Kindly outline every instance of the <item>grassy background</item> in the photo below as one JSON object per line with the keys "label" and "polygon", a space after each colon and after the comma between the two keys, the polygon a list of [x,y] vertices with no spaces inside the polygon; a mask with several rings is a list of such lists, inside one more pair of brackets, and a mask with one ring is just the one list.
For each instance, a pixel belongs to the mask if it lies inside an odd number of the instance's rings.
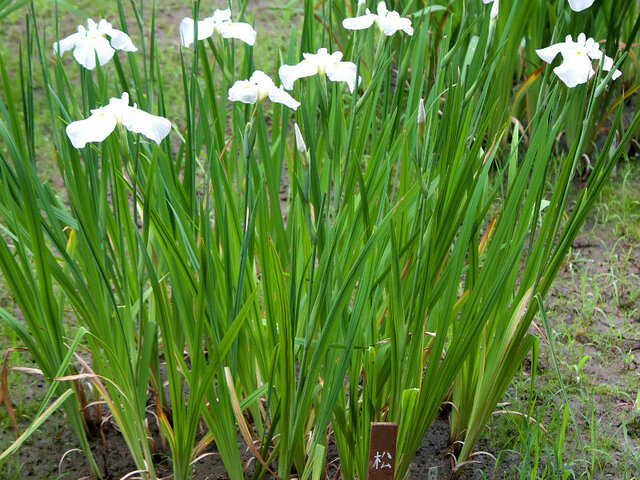
{"label": "grassy background", "polygon": [[[640,474],[640,412],[638,398],[640,391],[640,248],[640,166],[636,160],[619,165],[618,171],[604,190],[587,223],[576,240],[545,301],[553,344],[561,377],[556,370],[550,345],[543,339],[540,343],[540,359],[535,378],[535,398],[530,398],[531,364],[525,365],[505,396],[500,410],[520,412],[516,414],[495,414],[486,436],[494,454],[499,455],[506,469],[504,478],[529,478],[534,457],[546,455],[544,478],[586,478],[634,479]],[[537,428],[521,412],[539,420],[545,431]],[[569,403],[569,409],[564,419],[565,393]],[[539,317],[536,323],[543,332],[544,324]],[[593,471],[592,477],[586,473],[587,467]],[[577,432],[570,416],[575,417]]]}
{"label": "grassy background", "polygon": [[[256,0],[249,3],[245,12],[246,18],[260,33],[253,50],[257,68],[275,77],[281,52],[285,52],[291,38],[299,42],[303,10],[296,0],[285,3],[274,0]],[[179,24],[184,17],[192,17],[191,2],[180,0],[163,0],[156,5],[156,26],[159,54],[165,60],[162,73],[163,77],[165,100],[169,119],[180,127],[184,128],[184,101],[180,60]],[[116,2],[102,2],[96,12],[96,4],[87,0],[68,2],[58,2],[57,12],[59,20],[56,26],[56,3],[49,0],[35,0],[37,18],[48,45],[52,45],[56,40],[56,27],[59,32],[59,38],[63,38],[75,32],[79,24],[86,25],[87,18],[92,18],[96,21],[104,17],[116,28],[121,29]],[[20,56],[24,54],[24,42],[28,9],[26,6],[13,12],[2,20],[3,40],[0,44],[0,51],[6,64],[10,77],[18,78]],[[40,140],[38,170],[41,179],[61,188],[47,117],[45,96],[35,96],[39,101],[34,110],[41,113],[41,118],[35,118],[36,135]],[[81,67],[74,60],[71,51],[62,56],[70,82],[79,91]],[[129,3],[125,2],[131,20],[127,27],[134,45],[140,45],[140,35]],[[222,7],[221,2],[201,1],[199,16],[204,17],[212,15],[214,10]],[[151,25],[152,2],[144,2],[145,25]],[[36,92],[43,87],[40,76],[34,75]],[[116,53],[124,62],[124,54]],[[237,49],[237,53],[242,57],[242,49]],[[147,31],[145,41],[149,42],[149,35]],[[238,12],[233,11],[234,19]],[[237,64],[243,63],[240,57]]]}

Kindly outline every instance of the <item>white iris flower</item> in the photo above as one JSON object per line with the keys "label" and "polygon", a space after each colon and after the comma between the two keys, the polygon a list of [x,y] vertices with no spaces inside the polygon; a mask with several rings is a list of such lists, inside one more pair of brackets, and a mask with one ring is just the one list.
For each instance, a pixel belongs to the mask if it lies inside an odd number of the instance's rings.
{"label": "white iris flower", "polygon": [[352,62],[341,62],[343,54],[339,51],[329,54],[327,48],[320,48],[316,54],[307,53],[303,53],[304,60],[295,65],[282,65],[279,70],[279,76],[285,89],[292,90],[294,81],[301,78],[316,75],[326,75],[331,81],[338,82],[346,82],[350,91],[353,92],[356,86],[356,81],[360,84],[361,78],[357,78],[357,66]]}
{"label": "white iris flower", "polygon": [[588,8],[593,4],[595,0],[568,0],[568,2],[572,10],[579,12]]}
{"label": "white iris flower", "polygon": [[[129,52],[134,52],[138,50],[133,44],[129,36],[123,32],[113,28],[109,22],[102,18],[98,23],[88,18],[87,23],[88,29],[79,24],[77,32],[53,44],[53,48],[54,52],[61,56],[67,51],[73,50],[73,55],[77,62],[87,69],[91,70],[95,68],[96,64],[96,55],[101,66],[107,63],[113,56],[116,50],[121,50]],[[110,39],[105,38],[106,34]]]}
{"label": "white iris flower", "polygon": [[86,119],[72,122],[66,128],[66,132],[71,142],[76,149],[82,148],[89,142],[101,142],[120,124],[124,125],[128,130],[134,133],[139,133],[159,144],[168,134],[171,128],[171,124],[169,120],[163,117],[153,115],[138,109],[135,104],[129,107],[129,94],[125,91],[120,98],[111,98],[108,105],[91,110],[91,115]]}
{"label": "white iris flower", "polygon": [[252,75],[249,80],[240,80],[235,82],[228,92],[228,99],[233,102],[238,101],[249,104],[254,104],[262,101],[268,97],[272,102],[283,104],[292,109],[296,110],[300,104],[288,93],[281,87],[277,88],[270,77],[260,70],[256,70]]}
{"label": "white iris flower", "polygon": [[377,14],[372,13],[367,8],[364,15],[356,17],[345,18],[342,23],[344,28],[352,30],[359,30],[368,28],[376,23],[380,29],[385,35],[390,36],[400,30],[404,31],[407,35],[413,35],[413,30],[410,19],[401,17],[398,12],[388,10],[384,1],[381,1],[377,7]]}
{"label": "white iris flower", "polygon": [[[215,33],[225,38],[233,38],[238,39],[251,46],[254,45],[257,33],[250,24],[242,22],[235,22],[231,21],[231,9],[215,10],[213,16],[198,21],[197,30],[198,40],[202,40],[211,37]],[[193,43],[194,35],[194,20],[190,18],[184,18],[180,24],[179,28],[182,45],[188,47]]]}
{"label": "white iris flower", "polygon": [[[566,36],[565,42],[558,43],[545,48],[536,50],[536,52],[541,59],[547,63],[551,63],[558,53],[562,55],[563,63],[554,69],[554,73],[570,88],[574,87],[579,84],[583,84],[593,77],[595,73],[592,64],[592,60],[600,60],[602,67],[605,71],[610,71],[613,66],[613,60],[609,57],[603,54],[598,43],[592,38],[587,39],[585,33],[580,33],[577,39],[577,42],[573,42],[571,35]],[[623,73],[616,69],[611,79],[615,80]]]}

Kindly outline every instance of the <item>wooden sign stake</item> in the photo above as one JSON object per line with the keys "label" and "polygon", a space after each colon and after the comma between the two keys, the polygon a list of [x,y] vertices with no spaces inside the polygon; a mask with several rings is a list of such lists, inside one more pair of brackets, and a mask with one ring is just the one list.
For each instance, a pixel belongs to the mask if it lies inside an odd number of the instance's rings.
{"label": "wooden sign stake", "polygon": [[393,480],[396,460],[395,456],[396,452],[396,444],[398,429],[398,423],[377,423],[373,422],[370,427],[369,454],[367,480]]}

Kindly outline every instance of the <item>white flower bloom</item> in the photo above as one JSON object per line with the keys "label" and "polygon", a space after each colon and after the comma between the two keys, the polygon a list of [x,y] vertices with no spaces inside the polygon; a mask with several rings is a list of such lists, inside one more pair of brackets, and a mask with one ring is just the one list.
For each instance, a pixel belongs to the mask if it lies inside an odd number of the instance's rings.
{"label": "white flower bloom", "polygon": [[[250,24],[242,22],[235,22],[231,21],[231,12],[229,8],[224,10],[215,10],[213,16],[198,21],[198,40],[202,40],[210,37],[215,33],[225,38],[233,38],[241,40],[251,46],[254,45],[257,33]],[[184,18],[180,24],[179,28],[182,45],[188,47],[193,43],[194,35],[194,20],[190,18]]]}
{"label": "white flower bloom", "polygon": [[403,31],[409,35],[413,35],[413,29],[411,25],[411,19],[400,17],[399,13],[395,11],[388,11],[385,2],[381,1],[377,7],[377,14],[371,13],[369,9],[365,9],[365,15],[343,19],[343,27],[352,30],[357,30],[369,28],[375,22],[383,33],[389,37],[399,30]]}
{"label": "white flower bloom", "polygon": [[281,103],[294,110],[301,104],[297,101],[281,87],[277,88],[270,77],[260,70],[256,70],[252,75],[249,80],[241,80],[235,82],[228,92],[228,99],[233,102],[238,101],[249,104],[254,104],[257,102],[261,102],[268,97],[272,102]]}
{"label": "white flower bloom", "polygon": [[[356,86],[357,69],[356,65],[352,62],[341,62],[343,54],[339,51],[329,54],[327,48],[320,48],[316,54],[303,53],[304,60],[295,65],[282,65],[279,70],[279,76],[285,89],[291,90],[295,80],[317,74],[322,75],[326,74],[329,79],[336,82],[347,82],[350,92],[353,92]],[[357,83],[360,84],[361,78],[357,78]]]}
{"label": "white flower bloom", "polygon": [[294,123],[295,140],[296,144],[296,149],[297,149],[299,153],[304,154],[307,152],[307,148],[303,138],[301,132],[297,123]]}
{"label": "white flower bloom", "polygon": [[129,94],[125,91],[120,98],[111,98],[108,105],[91,110],[91,115],[86,119],[72,122],[66,128],[66,132],[71,142],[76,149],[82,148],[89,142],[101,142],[113,131],[118,124],[123,124],[130,132],[139,133],[159,144],[168,134],[171,128],[171,124],[169,120],[163,117],[153,115],[138,109],[135,104],[129,107]]}
{"label": "white flower bloom", "polygon": [[572,10],[579,12],[588,8],[593,4],[595,0],[568,0],[568,2]]}
{"label": "white flower bloom", "polygon": [[[73,50],[73,55],[77,62],[87,69],[91,70],[95,68],[96,64],[96,55],[101,66],[107,63],[113,56],[116,50],[121,50],[129,52],[134,52],[138,50],[133,44],[129,36],[123,32],[113,28],[109,22],[102,18],[98,23],[89,18],[87,21],[88,29],[79,24],[77,32],[53,44],[53,48],[54,52],[61,56],[67,51]],[[111,38],[106,40],[105,35]]]}
{"label": "white flower bloom", "polygon": [[[613,66],[613,60],[609,57],[603,54],[598,43],[592,38],[587,39],[585,33],[580,33],[577,39],[577,42],[573,42],[571,35],[566,36],[565,42],[558,43],[545,48],[536,50],[536,52],[541,59],[547,63],[551,63],[558,53],[562,54],[563,59],[563,63],[554,69],[554,73],[570,88],[577,86],[575,85],[586,83],[595,73],[592,64],[592,60],[600,60],[602,68],[608,72]],[[616,70],[611,78],[614,80],[621,76],[622,72]]]}
{"label": "white flower bloom", "polygon": [[483,4],[493,3],[492,8],[490,14],[490,18],[494,19],[498,16],[499,10],[499,0],[483,0]]}

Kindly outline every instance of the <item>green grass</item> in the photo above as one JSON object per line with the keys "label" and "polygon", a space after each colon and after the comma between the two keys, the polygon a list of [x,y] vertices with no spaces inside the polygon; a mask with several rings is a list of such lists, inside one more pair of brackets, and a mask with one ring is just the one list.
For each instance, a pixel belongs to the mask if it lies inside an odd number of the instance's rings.
{"label": "green grass", "polygon": [[[75,441],[70,443],[61,437],[68,436],[64,428],[65,420],[62,414],[57,414],[52,416],[36,435],[26,442],[19,454],[0,461],[0,480],[18,480],[27,478],[35,480],[58,479],[71,480],[71,474],[60,474],[58,470],[60,461],[66,449],[76,448]],[[21,430],[25,429],[39,410],[41,401],[44,394],[42,386],[34,387],[36,382],[22,376],[10,383],[20,387],[10,389],[17,419]],[[17,435],[14,431],[13,427],[4,408],[0,408],[0,431],[4,432],[0,439],[0,451],[8,448]],[[26,394],[30,399],[24,399]],[[38,383],[43,384],[42,379]]]}
{"label": "green grass", "polygon": [[[629,244],[640,244],[640,166],[636,160],[624,164],[618,169],[616,181],[611,183],[601,194],[601,199],[595,213],[595,220],[604,226],[611,225],[614,238],[625,238]],[[611,254],[626,256],[626,252],[614,247]]]}
{"label": "green grass", "polygon": [[[527,413],[548,430],[543,434],[521,415],[495,415],[485,439],[503,460],[502,478],[528,478],[533,465],[539,461],[538,475],[546,479],[563,479],[570,471],[570,478],[617,478],[629,480],[640,476],[640,414],[636,403],[639,391],[640,355],[637,346],[640,339],[637,328],[638,308],[636,299],[640,297],[640,280],[637,263],[640,256],[640,244],[635,227],[640,205],[637,185],[640,169],[636,159],[620,165],[617,176],[610,181],[594,207],[591,223],[578,238],[553,289],[547,307],[561,373],[569,400],[569,408],[574,413],[579,429],[577,433],[569,421],[564,430],[562,419],[565,403],[560,393],[562,386],[553,367],[546,342],[541,342],[540,353],[541,359],[535,379],[535,398],[529,397],[531,374],[517,375],[503,400],[503,409]],[[564,458],[559,460],[557,447],[561,442],[564,446]],[[579,449],[578,434],[583,438],[584,450]],[[511,453],[518,458],[514,466]]]}

